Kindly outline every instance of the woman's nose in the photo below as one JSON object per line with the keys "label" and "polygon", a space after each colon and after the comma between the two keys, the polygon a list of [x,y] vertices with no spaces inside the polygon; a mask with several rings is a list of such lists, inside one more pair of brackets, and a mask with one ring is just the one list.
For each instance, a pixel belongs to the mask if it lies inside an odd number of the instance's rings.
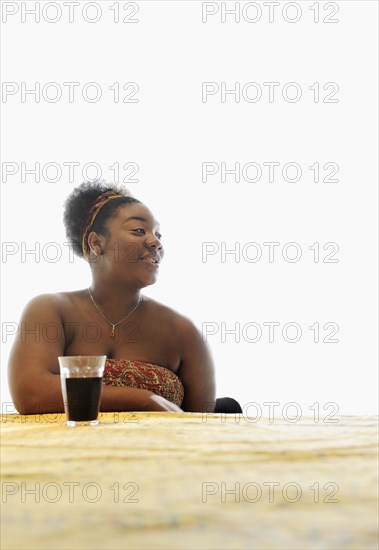
{"label": "woman's nose", "polygon": [[163,247],[161,242],[156,236],[152,236],[152,237],[148,239],[148,246],[155,249],[161,250]]}

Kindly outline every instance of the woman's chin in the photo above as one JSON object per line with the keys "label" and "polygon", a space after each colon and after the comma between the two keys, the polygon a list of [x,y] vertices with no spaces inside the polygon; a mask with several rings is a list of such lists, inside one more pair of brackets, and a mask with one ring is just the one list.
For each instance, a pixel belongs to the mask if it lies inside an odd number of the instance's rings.
{"label": "woman's chin", "polygon": [[143,287],[150,286],[156,283],[156,282],[158,278],[155,274],[154,276],[145,277],[142,279],[141,280],[141,284]]}

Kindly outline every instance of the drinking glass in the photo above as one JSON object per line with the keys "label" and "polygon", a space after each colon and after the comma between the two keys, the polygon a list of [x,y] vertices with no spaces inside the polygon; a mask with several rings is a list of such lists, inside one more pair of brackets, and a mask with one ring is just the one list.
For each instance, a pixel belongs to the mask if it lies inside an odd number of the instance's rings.
{"label": "drinking glass", "polygon": [[65,356],[58,357],[60,368],[61,384],[67,425],[72,426],[89,425],[93,426],[98,424],[98,418],[100,403],[102,384],[102,379],[106,360],[106,356]]}

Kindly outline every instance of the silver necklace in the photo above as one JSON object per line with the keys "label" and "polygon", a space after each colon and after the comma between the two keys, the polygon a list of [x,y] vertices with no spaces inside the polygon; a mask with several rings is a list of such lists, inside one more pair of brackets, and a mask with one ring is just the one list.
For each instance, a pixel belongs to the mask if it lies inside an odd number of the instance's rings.
{"label": "silver necklace", "polygon": [[123,319],[116,323],[113,323],[108,320],[101,311],[95,301],[89,288],[88,287],[88,291],[91,299],[94,305],[100,314],[107,323],[111,325],[112,329],[111,330],[111,336],[114,340],[115,334],[115,328],[129,317],[138,307],[142,300],[142,296],[140,296],[137,303],[128,313]]}

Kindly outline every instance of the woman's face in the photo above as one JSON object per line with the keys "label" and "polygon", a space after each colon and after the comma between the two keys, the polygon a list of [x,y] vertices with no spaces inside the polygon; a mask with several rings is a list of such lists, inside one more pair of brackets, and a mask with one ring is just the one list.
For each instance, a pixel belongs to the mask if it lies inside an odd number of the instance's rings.
{"label": "woman's face", "polygon": [[107,223],[108,235],[102,238],[102,255],[96,258],[104,270],[115,279],[142,287],[154,284],[157,279],[160,261],[162,260],[164,252],[161,242],[161,235],[159,229],[159,224],[147,207],[139,202],[119,208],[114,216]]}

